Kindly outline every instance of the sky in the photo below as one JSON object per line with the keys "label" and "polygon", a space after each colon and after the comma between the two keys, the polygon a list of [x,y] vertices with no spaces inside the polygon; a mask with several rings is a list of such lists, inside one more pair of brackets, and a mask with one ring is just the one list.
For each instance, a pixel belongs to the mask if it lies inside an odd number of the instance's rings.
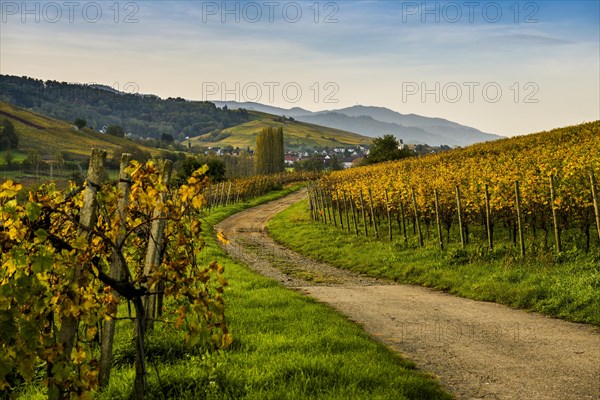
{"label": "sky", "polygon": [[313,111],[344,108],[358,104],[386,107],[402,113],[444,118],[491,133],[512,136],[600,119],[600,0],[581,1],[314,1],[19,1],[0,1],[0,73],[77,83],[102,83],[127,92],[200,100],[254,101],[284,108],[301,107]]}

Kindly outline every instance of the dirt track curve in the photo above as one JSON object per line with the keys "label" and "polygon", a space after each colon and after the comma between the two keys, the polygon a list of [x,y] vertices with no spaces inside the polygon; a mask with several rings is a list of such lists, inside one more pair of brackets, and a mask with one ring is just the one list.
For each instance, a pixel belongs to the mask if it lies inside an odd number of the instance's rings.
{"label": "dirt track curve", "polygon": [[537,400],[600,399],[600,329],[592,326],[571,323],[494,304],[459,298],[422,287],[395,284],[385,281],[361,276],[306,258],[275,243],[265,232],[266,222],[276,214],[304,197],[306,192],[300,191],[279,200],[241,212],[225,220],[217,226],[230,240],[227,251],[260,273],[331,306],[362,326],[373,336],[403,356],[415,361],[419,369],[432,372],[457,399],[533,399]]}

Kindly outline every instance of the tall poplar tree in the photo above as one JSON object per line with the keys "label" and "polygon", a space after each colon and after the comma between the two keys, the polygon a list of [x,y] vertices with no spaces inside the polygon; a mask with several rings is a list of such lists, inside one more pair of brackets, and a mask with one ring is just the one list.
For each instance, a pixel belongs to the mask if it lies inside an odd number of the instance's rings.
{"label": "tall poplar tree", "polygon": [[284,151],[283,128],[266,127],[257,136],[255,151],[255,173],[259,175],[263,175],[281,172],[284,170]]}

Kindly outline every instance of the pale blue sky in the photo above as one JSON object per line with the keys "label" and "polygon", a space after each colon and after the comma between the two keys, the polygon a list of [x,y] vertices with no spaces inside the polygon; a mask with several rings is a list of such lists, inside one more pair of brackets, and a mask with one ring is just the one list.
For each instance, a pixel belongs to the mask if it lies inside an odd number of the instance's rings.
{"label": "pale blue sky", "polygon": [[224,1],[212,2],[190,1],[27,2],[2,0],[0,35],[0,72],[6,74],[81,83],[104,83],[121,89],[131,81],[139,92],[201,100],[252,100],[287,108],[298,106],[312,110],[331,109],[359,104],[384,106],[400,112],[442,117],[492,133],[516,135],[600,118],[600,1],[480,1],[476,2],[314,1]]}

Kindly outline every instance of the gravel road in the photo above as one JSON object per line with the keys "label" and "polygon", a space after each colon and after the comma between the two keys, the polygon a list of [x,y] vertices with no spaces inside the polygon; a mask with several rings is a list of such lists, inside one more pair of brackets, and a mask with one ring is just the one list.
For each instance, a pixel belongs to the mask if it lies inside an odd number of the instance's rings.
{"label": "gravel road", "polygon": [[593,326],[571,323],[495,304],[475,301],[416,286],[396,284],[388,281],[366,277],[312,260],[279,245],[271,239],[265,229],[267,221],[277,213],[305,197],[306,191],[300,191],[278,200],[244,211],[225,220],[216,227],[231,240],[225,250],[254,270],[304,294],[333,307],[363,327],[370,334],[404,357],[413,360],[421,370],[430,372],[458,399],[537,399],[541,400],[576,399],[600,399],[600,329]]}

